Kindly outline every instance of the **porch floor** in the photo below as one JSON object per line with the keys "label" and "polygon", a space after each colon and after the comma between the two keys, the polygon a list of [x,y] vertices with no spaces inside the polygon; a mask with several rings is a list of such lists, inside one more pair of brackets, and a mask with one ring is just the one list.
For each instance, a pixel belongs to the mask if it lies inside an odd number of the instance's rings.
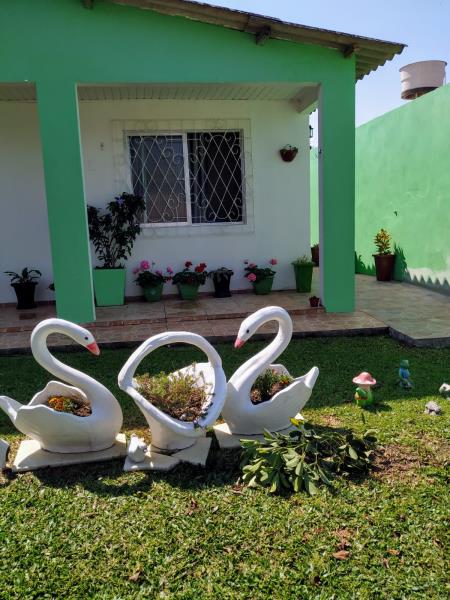
{"label": "porch floor", "polygon": [[[356,311],[349,314],[327,313],[322,309],[310,309],[309,304],[309,293],[299,294],[293,291],[274,292],[267,296],[257,296],[250,293],[241,293],[225,299],[218,299],[206,295],[193,302],[181,301],[175,298],[169,298],[157,303],[133,302],[119,307],[98,307],[96,322],[86,324],[102,346],[133,345],[155,334],[170,330],[183,330],[199,333],[212,342],[234,340],[243,318],[261,307],[272,305],[282,306],[292,315],[295,337],[342,335],[370,335],[388,332],[399,339],[416,346],[450,346],[450,297],[423,288],[398,282],[380,283],[373,277],[356,275]],[[11,353],[29,350],[30,332],[39,320],[55,316],[55,307],[51,305],[41,305],[29,311],[18,311],[13,307],[2,308],[0,312],[0,353]],[[54,335],[49,338],[50,346],[73,348],[73,344],[66,337]],[[270,322],[260,330],[260,338],[276,332],[276,324]],[[318,273],[315,269],[312,294],[318,295]]]}

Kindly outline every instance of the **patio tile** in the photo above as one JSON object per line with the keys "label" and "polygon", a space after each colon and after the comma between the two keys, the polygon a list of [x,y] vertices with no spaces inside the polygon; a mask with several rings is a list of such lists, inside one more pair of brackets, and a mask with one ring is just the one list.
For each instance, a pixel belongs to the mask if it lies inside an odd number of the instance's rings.
{"label": "patio tile", "polygon": [[[386,283],[378,282],[372,277],[357,275],[356,280],[356,299],[357,309],[353,314],[326,313],[324,309],[310,309],[309,304],[309,294],[299,294],[294,291],[275,291],[267,296],[258,296],[252,293],[235,293],[231,298],[217,299],[208,295],[200,296],[196,302],[181,301],[178,297],[167,298],[159,303],[134,302],[118,307],[97,307],[98,321],[87,325],[101,345],[137,343],[168,329],[192,331],[216,341],[222,339],[230,341],[234,340],[244,317],[264,306],[277,305],[285,307],[292,315],[295,335],[330,335],[380,332],[390,327],[392,335],[409,343],[441,346],[450,345],[450,297],[413,285],[395,282]],[[17,311],[14,306],[0,308],[0,352],[30,351],[30,334],[35,325],[44,318],[55,316],[55,307],[51,305],[41,305],[30,311]],[[51,335],[48,340],[52,347],[77,348],[76,344],[65,336]],[[272,337],[277,328],[276,323],[268,323],[259,330],[258,335]],[[313,287],[317,295],[318,273],[315,269]]]}

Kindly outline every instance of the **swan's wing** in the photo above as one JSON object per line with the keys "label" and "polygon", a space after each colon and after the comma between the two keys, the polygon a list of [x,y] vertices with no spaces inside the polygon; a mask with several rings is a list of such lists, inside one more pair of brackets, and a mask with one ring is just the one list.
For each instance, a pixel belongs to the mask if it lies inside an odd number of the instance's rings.
{"label": "swan's wing", "polygon": [[87,404],[89,403],[86,395],[83,391],[76,387],[68,385],[59,381],[52,380],[48,382],[44,389],[34,395],[28,405],[29,406],[45,405],[50,397],[53,396],[63,395],[76,398]]}
{"label": "swan's wing", "polygon": [[50,437],[53,432],[60,438],[66,434],[70,437],[73,437],[74,431],[78,429],[83,430],[88,426],[88,421],[89,417],[80,418],[68,413],[54,411],[52,408],[41,404],[33,406],[23,406],[18,412],[15,424],[18,429],[30,437]]}

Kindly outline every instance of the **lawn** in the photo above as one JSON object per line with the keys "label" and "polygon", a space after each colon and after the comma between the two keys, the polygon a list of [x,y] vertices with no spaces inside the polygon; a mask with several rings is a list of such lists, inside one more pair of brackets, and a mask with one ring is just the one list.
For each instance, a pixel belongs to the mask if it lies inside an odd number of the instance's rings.
{"label": "lawn", "polygon": [[[386,337],[311,339],[293,341],[281,360],[295,376],[317,364],[321,373],[304,415],[310,422],[334,427],[347,426],[360,433],[375,427],[385,454],[377,459],[378,470],[362,481],[339,481],[334,495],[324,490],[312,498],[302,494],[275,497],[262,490],[244,489],[239,482],[239,452],[219,452],[215,443],[205,470],[181,465],[169,474],[122,473],[122,461],[0,477],[0,598],[117,599],[130,598],[313,599],[442,599],[449,596],[446,559],[448,524],[448,420],[450,401],[436,396],[440,384],[450,379],[450,350],[410,349]],[[145,432],[145,420],[131,400],[117,390],[116,377],[130,350],[104,350],[98,360],[87,353],[59,354],[65,362],[92,374],[116,392],[124,409],[124,430]],[[0,357],[1,392],[26,403],[51,378],[28,356]],[[351,402],[354,389],[351,378],[362,370],[369,370],[382,385],[375,392],[379,405],[376,411],[362,411]],[[140,369],[156,373],[187,364],[201,356],[188,348],[163,348],[152,354]],[[217,345],[228,375],[262,345],[254,342],[235,352],[230,345]],[[409,358],[415,388],[410,392],[403,392],[395,385],[400,358]],[[4,413],[0,414],[0,435],[16,447],[20,438]],[[425,403],[433,398],[445,409],[442,417],[423,415]],[[344,561],[332,556],[341,549],[349,553]]]}

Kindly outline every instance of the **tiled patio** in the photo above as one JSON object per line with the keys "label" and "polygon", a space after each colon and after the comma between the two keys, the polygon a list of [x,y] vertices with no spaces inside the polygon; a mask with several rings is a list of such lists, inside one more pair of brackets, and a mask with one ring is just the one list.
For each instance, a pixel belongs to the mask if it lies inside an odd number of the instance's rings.
{"label": "tiled patio", "polygon": [[[309,294],[298,294],[292,291],[274,292],[269,296],[256,296],[250,293],[240,293],[226,299],[217,299],[205,295],[195,302],[187,302],[174,298],[169,298],[158,303],[132,302],[123,306],[97,308],[97,322],[87,324],[101,345],[133,345],[152,335],[168,330],[187,330],[201,334],[213,342],[233,340],[244,317],[265,305],[278,305],[284,307],[292,315],[295,337],[341,335],[369,335],[389,332],[395,337],[414,345],[427,346],[450,346],[450,297],[412,285],[392,282],[385,284],[378,282],[372,277],[357,275],[356,279],[357,287],[357,310],[351,314],[326,313],[323,309],[310,309],[309,304]],[[55,316],[55,308],[51,305],[44,305],[30,311],[17,311],[13,306],[0,309],[0,353],[10,353],[28,350],[30,333],[36,323],[45,318]],[[72,344],[66,337],[52,336],[49,341],[51,345],[70,348]],[[277,325],[271,323],[262,328],[260,338],[273,333]],[[315,273],[312,294],[318,291],[318,273]]]}

